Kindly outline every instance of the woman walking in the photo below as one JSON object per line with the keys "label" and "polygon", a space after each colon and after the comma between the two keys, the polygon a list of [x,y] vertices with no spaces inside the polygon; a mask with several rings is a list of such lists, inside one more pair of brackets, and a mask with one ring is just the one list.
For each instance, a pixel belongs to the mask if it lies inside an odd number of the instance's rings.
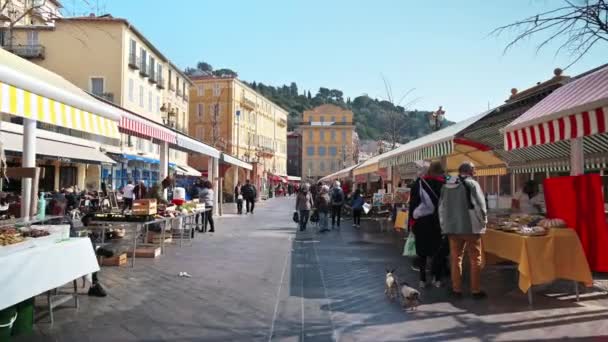
{"label": "woman walking", "polygon": [[365,202],[362,196],[361,197],[361,193],[360,189],[357,189],[354,194],[352,200],[353,222],[353,226],[354,228],[358,228],[360,227],[360,223],[361,215],[363,210],[363,206]]}
{"label": "woman walking", "polygon": [[299,225],[300,231],[305,231],[309,218],[311,210],[314,204],[313,201],[313,197],[310,192],[310,184],[306,183],[302,185],[302,186],[297,196],[296,201],[296,209],[299,214]]}
{"label": "woman walking", "polygon": [[[207,232],[207,224],[209,223],[210,227],[209,232],[214,232],[214,223],[212,215],[213,214],[214,196],[214,191],[212,188],[212,183],[208,180],[203,183],[203,188],[199,195],[199,202],[205,204],[204,222],[202,227],[201,232]],[[197,227],[199,224],[198,220],[199,216],[197,216]]]}
{"label": "woman walking", "polygon": [[329,214],[331,206],[330,202],[331,200],[329,194],[329,188],[327,185],[323,185],[318,195],[315,200],[315,207],[318,213],[319,217],[319,224],[320,230],[318,231],[322,233],[329,231],[328,227],[329,221]]}
{"label": "woman walking", "polygon": [[438,212],[439,199],[442,187],[445,183],[445,178],[443,168],[439,162],[432,162],[429,167],[427,173],[420,176],[414,183],[411,190],[409,211],[412,215],[413,219],[410,223],[410,227],[415,235],[416,254],[418,255],[418,264],[420,271],[420,287],[427,287],[426,273],[427,269],[427,259],[432,257],[431,273],[433,277],[433,284],[436,288],[441,286],[441,277],[444,270],[445,260],[447,254],[445,250],[447,245],[444,240],[441,231]]}

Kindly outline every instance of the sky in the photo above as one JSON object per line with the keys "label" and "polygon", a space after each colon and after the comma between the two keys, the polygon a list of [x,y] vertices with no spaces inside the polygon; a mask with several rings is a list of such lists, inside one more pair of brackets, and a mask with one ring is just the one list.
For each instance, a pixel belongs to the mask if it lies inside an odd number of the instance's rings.
{"label": "sky", "polygon": [[[567,66],[573,58],[567,54],[555,56],[555,45],[536,53],[536,46],[542,37],[523,42],[504,54],[503,49],[515,33],[498,36],[490,34],[494,28],[560,5],[563,0],[469,0],[465,1],[361,0],[171,0],[87,0],[93,4],[99,4],[98,12],[128,19],[135,26],[167,57],[180,67],[195,66],[198,61],[206,61],[216,69],[226,67],[238,71],[240,79],[278,85],[296,82],[300,90],[307,89],[314,95],[319,87],[335,88],[344,91],[344,96],[353,98],[365,94],[383,99],[387,97],[382,77],[386,78],[392,86],[394,99],[399,100],[410,88],[416,88],[404,102],[418,98],[415,109],[434,110],[442,104],[449,120],[459,121],[503,103],[510,94],[510,88],[524,89],[552,77],[554,68]],[[608,62],[608,43],[589,51],[587,56],[563,73],[572,76]],[[77,0],[63,0],[68,8]],[[75,11],[86,11],[76,5]]]}

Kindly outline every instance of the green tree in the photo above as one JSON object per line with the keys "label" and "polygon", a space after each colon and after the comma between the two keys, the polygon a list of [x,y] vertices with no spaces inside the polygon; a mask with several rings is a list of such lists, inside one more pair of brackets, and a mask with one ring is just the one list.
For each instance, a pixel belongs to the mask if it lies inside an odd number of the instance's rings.
{"label": "green tree", "polygon": [[196,68],[201,71],[208,72],[213,72],[213,68],[210,64],[203,61],[199,61],[201,62],[198,62]]}
{"label": "green tree", "polygon": [[234,71],[230,69],[226,68],[221,68],[223,69],[218,69],[213,71],[213,75],[220,77],[234,77],[234,78],[238,77],[238,74]]}

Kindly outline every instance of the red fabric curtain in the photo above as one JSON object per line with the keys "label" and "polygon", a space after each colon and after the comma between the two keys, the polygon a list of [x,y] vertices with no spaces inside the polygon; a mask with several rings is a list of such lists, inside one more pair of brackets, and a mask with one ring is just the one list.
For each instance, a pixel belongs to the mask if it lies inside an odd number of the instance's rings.
{"label": "red fabric curtain", "polygon": [[598,174],[572,176],[544,179],[545,198],[548,218],[563,218],[569,226],[576,230],[586,255],[591,270],[598,272],[608,272],[608,231],[604,209],[604,201],[601,178]]}

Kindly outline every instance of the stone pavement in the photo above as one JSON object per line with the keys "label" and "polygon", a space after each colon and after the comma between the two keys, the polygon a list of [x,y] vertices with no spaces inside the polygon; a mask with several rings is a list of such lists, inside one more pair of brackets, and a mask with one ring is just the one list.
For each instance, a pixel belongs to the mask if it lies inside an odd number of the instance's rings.
{"label": "stone pavement", "polygon": [[[135,267],[103,268],[101,278],[110,295],[105,298],[82,297],[79,311],[68,307],[57,310],[55,325],[51,327],[43,316],[37,325],[36,335],[23,340],[46,341],[304,341],[437,341],[456,340],[471,341],[554,340],[566,338],[585,340],[608,339],[608,302],[605,292],[590,290],[579,303],[575,302],[561,283],[539,289],[533,308],[528,305],[526,296],[517,289],[517,273],[511,269],[486,269],[483,280],[490,299],[481,302],[466,298],[459,301],[450,300],[445,289],[425,289],[422,295],[423,305],[415,312],[403,312],[398,304],[389,302],[383,292],[385,267],[398,267],[399,280],[415,284],[417,276],[409,267],[410,260],[400,256],[394,233],[381,233],[369,223],[360,231],[354,231],[346,221],[341,230],[319,235],[312,228],[305,232],[297,232],[291,218],[294,198],[276,198],[260,203],[254,215],[235,215],[228,206],[223,217],[217,219],[216,234],[199,234],[192,246],[169,247],[166,254],[155,260],[139,259]],[[193,278],[177,278],[179,271],[189,272]]]}

